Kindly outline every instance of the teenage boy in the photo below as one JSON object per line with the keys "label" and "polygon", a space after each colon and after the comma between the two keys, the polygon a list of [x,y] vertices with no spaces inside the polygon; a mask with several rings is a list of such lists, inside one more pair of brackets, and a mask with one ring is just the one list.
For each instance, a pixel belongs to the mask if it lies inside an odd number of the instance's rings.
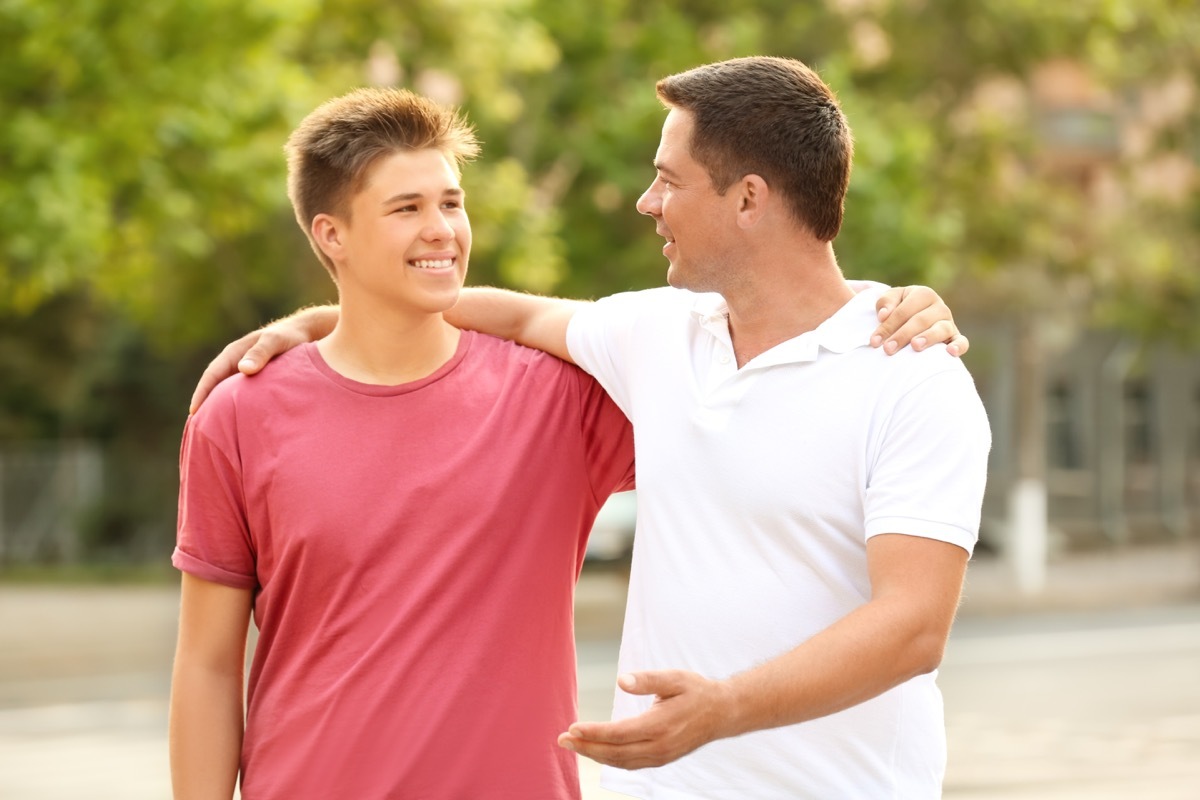
{"label": "teenage boy", "polygon": [[[176,798],[231,798],[240,772],[244,800],[283,798],[579,798],[576,756],[555,746],[556,736],[577,718],[572,596],[591,523],[609,493],[632,487],[632,441],[628,422],[595,381],[576,368],[540,352],[448,325],[442,313],[456,303],[467,269],[472,237],[459,180],[461,164],[479,149],[463,118],[405,90],[356,91],[314,110],[288,139],[289,193],[299,224],[337,285],[342,313],[330,336],[277,358],[258,378],[226,380],[186,425],[182,449],[178,544],[172,561],[183,573],[180,629],[171,696],[169,753]],[[259,630],[243,713],[243,661],[250,614]]]}

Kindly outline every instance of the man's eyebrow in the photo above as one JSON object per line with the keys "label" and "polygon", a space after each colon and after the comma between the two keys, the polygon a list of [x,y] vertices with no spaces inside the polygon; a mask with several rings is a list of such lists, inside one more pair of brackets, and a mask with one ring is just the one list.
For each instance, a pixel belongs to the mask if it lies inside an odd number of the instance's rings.
{"label": "man's eyebrow", "polygon": [[657,172],[670,176],[675,177],[678,175],[673,170],[658,161],[653,161],[653,165]]}
{"label": "man's eyebrow", "polygon": [[[409,192],[394,195],[381,202],[381,205],[388,205],[399,202],[406,202],[423,198],[425,194],[418,192]],[[465,192],[460,188],[449,188],[442,192],[442,197],[452,197],[461,198],[465,196]]]}

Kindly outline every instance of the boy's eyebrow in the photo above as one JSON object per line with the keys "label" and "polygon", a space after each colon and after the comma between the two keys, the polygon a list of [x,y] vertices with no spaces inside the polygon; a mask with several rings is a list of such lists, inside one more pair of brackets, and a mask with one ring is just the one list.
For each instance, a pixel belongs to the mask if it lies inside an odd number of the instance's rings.
{"label": "boy's eyebrow", "polygon": [[[424,197],[423,193],[417,192],[410,192],[406,193],[401,193],[388,198],[381,203],[381,205],[388,205],[398,202],[405,202],[420,199]],[[460,198],[465,196],[465,192],[460,188],[449,188],[442,192],[443,198],[448,196]]]}

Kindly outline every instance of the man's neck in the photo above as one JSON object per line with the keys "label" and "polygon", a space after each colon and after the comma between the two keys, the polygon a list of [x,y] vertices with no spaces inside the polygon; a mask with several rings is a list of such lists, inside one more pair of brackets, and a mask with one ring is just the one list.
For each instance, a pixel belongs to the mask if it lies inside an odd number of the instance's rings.
{"label": "man's neck", "polygon": [[771,348],[816,328],[834,314],[854,296],[854,292],[845,281],[833,255],[832,248],[827,245],[797,257],[759,264],[752,272],[752,278],[723,293],[729,309],[729,328],[739,368]]}
{"label": "man's neck", "polygon": [[342,297],[340,318],[334,330],[317,344],[322,357],[331,368],[343,376],[362,383],[378,385],[399,385],[427,377],[449,361],[456,351],[461,331],[447,323],[440,314],[407,315],[398,311],[375,308],[359,308]]}

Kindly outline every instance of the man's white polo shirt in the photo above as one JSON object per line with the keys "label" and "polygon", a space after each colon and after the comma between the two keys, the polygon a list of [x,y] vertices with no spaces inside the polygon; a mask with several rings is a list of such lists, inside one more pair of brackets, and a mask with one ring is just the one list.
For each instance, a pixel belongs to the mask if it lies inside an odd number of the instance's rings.
{"label": "man's white polo shirt", "polygon": [[[637,459],[638,523],[619,670],[681,669],[721,679],[786,652],[869,600],[865,552],[866,539],[878,533],[903,533],[946,541],[972,551],[977,535],[991,431],[970,374],[941,346],[889,356],[868,346],[879,290],[863,291],[816,329],[773,348],[737,369],[722,297],[665,288],[609,297],[576,313],[567,334],[571,358],[600,381],[634,423]],[[849,710],[814,721],[718,741],[662,768],[636,771],[605,770],[604,787],[653,800],[777,798],[914,798],[939,796],[946,755],[941,700],[933,675],[926,674]],[[653,699],[616,692],[615,719],[643,712]]]}

